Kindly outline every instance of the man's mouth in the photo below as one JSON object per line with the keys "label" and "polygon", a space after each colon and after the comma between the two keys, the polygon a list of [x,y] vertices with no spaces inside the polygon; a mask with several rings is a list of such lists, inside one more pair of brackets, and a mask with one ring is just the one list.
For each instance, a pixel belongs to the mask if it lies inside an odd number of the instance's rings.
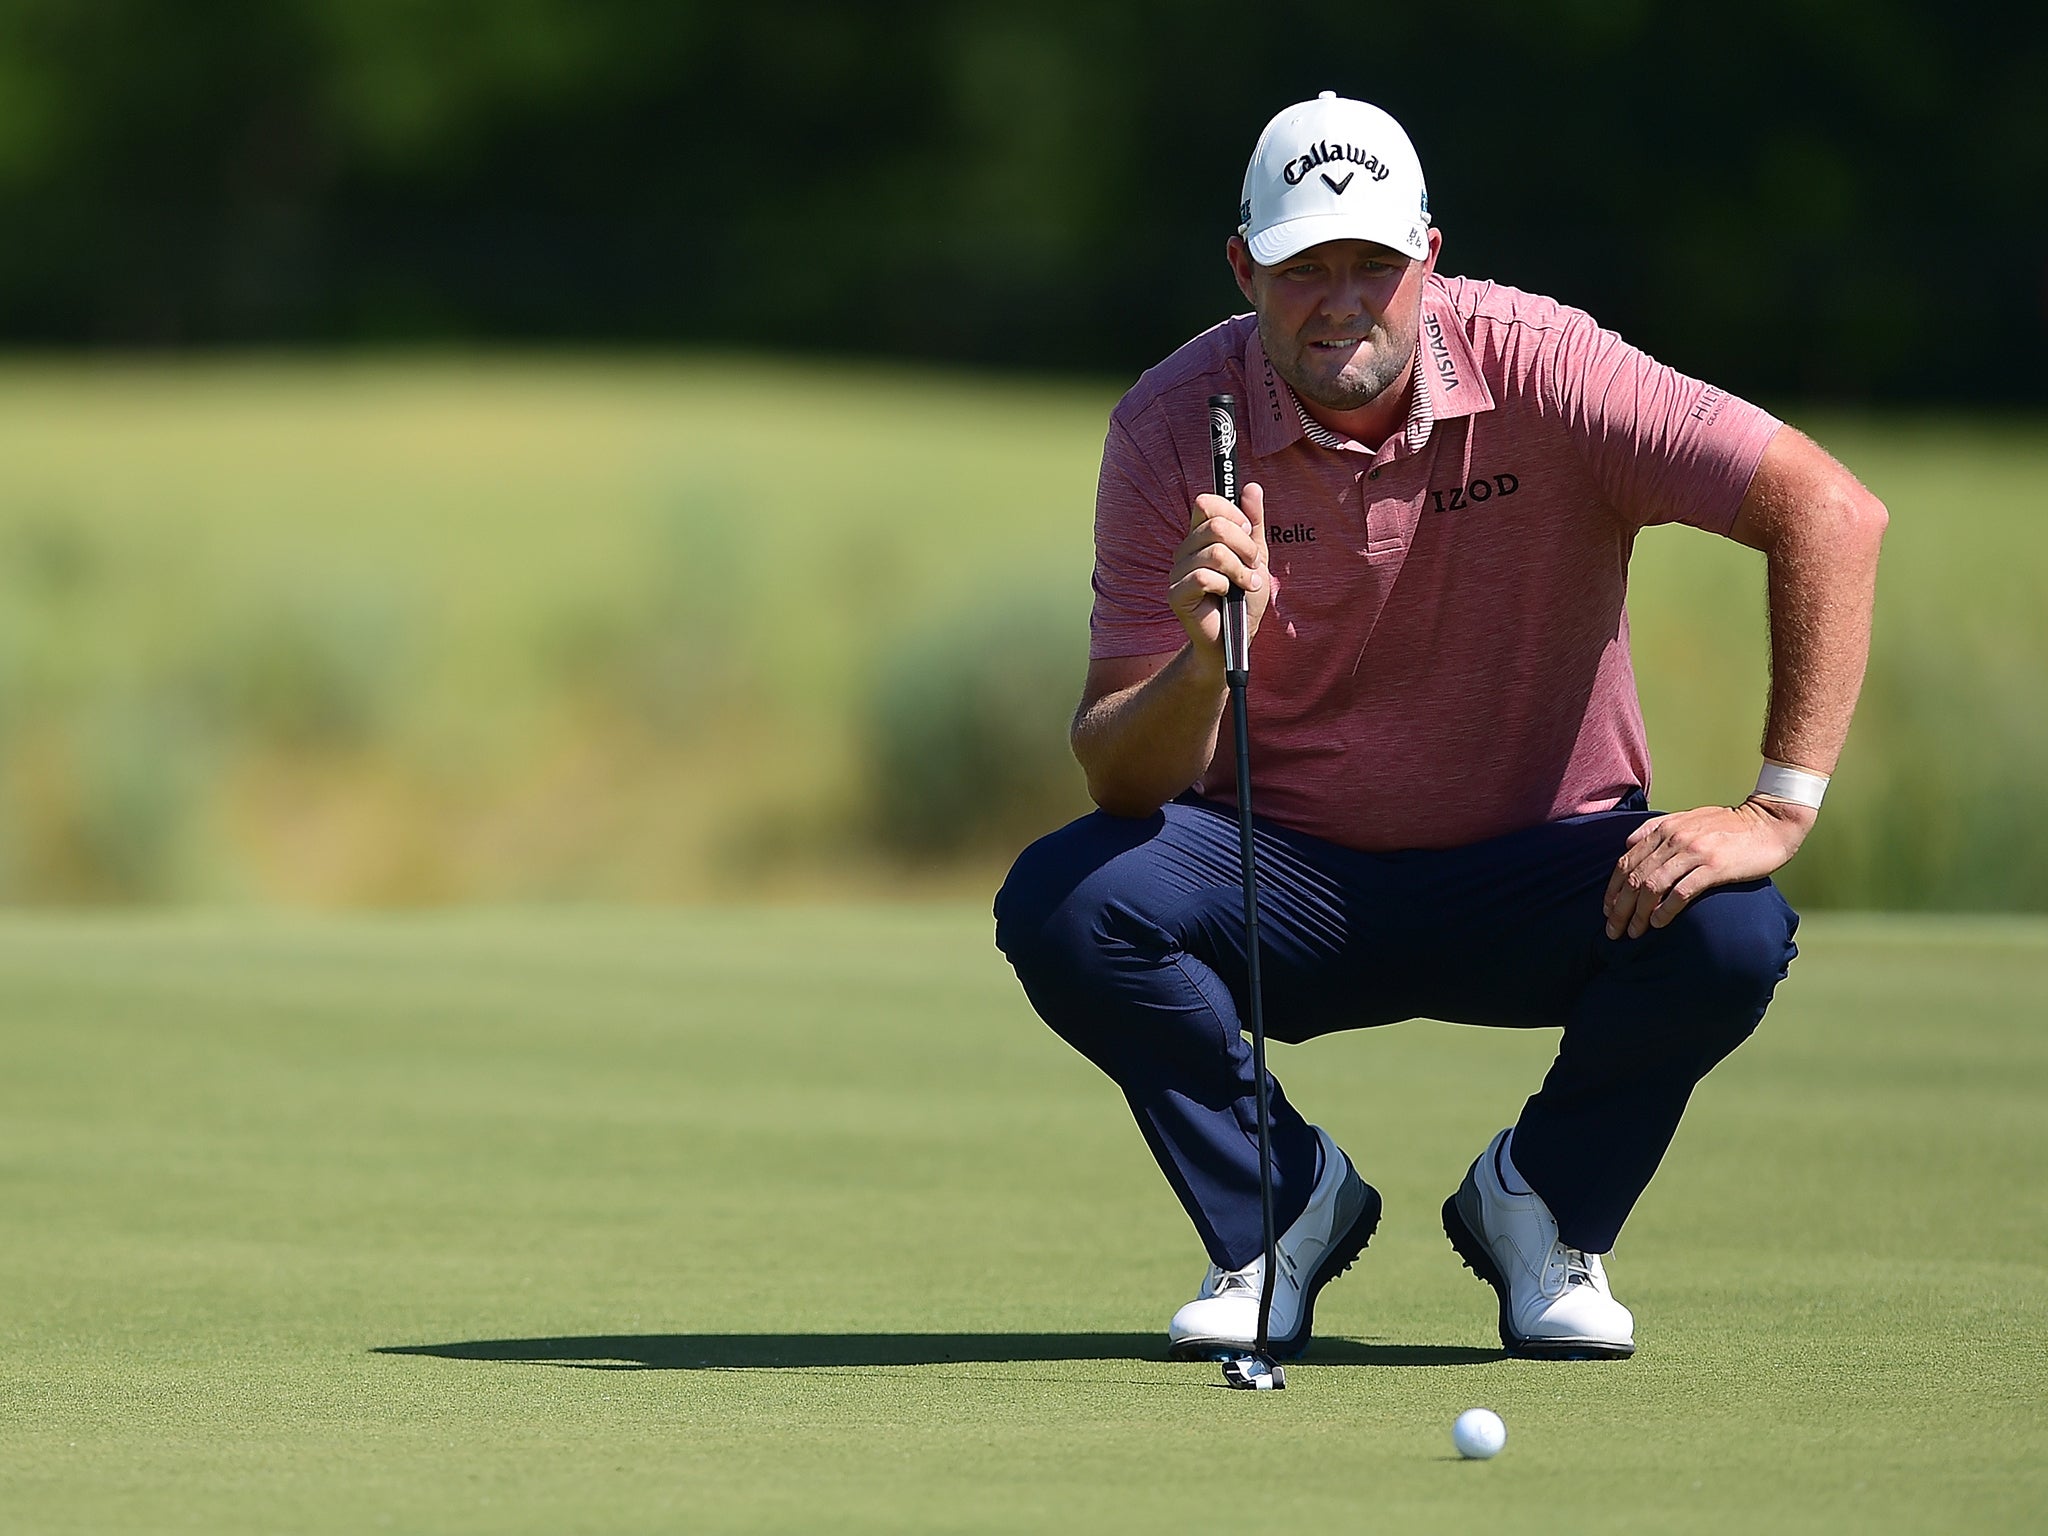
{"label": "man's mouth", "polygon": [[1370,336],[1361,336],[1310,341],[1310,346],[1318,350],[1333,351],[1350,351],[1369,341]]}

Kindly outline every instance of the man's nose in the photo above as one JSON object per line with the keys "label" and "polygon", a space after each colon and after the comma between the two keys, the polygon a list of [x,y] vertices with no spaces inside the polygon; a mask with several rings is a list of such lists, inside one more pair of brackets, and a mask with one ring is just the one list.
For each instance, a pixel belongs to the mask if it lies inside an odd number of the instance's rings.
{"label": "man's nose", "polygon": [[1326,317],[1333,320],[1348,320],[1362,316],[1377,320],[1377,310],[1372,305],[1366,284],[1358,280],[1339,280],[1331,285],[1324,297],[1323,309]]}

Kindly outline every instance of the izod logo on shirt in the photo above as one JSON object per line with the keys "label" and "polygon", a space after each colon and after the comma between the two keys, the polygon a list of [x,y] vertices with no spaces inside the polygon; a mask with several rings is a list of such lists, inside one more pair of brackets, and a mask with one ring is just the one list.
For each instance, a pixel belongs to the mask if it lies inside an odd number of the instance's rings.
{"label": "izod logo on shirt", "polygon": [[1466,485],[1429,491],[1432,509],[1437,512],[1456,511],[1500,497],[1512,496],[1520,487],[1519,477],[1506,472],[1489,477],[1477,477]]}

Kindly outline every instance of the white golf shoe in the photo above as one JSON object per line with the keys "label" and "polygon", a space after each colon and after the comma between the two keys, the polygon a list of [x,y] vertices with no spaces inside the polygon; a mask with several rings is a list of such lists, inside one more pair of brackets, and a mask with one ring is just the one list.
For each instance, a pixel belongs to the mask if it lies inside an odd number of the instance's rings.
{"label": "white golf shoe", "polygon": [[1554,1218],[1539,1195],[1509,1193],[1502,1181],[1499,1159],[1508,1131],[1501,1132],[1472,1166],[1457,1192],[1443,1204],[1445,1233],[1467,1266],[1495,1289],[1499,1299],[1499,1331],[1503,1347],[1514,1355],[1536,1358],[1621,1358],[1634,1354],[1633,1315],[1610,1294],[1600,1257],[1561,1243]]}
{"label": "white golf shoe", "polygon": [[[1314,1127],[1322,1152],[1322,1171],[1304,1213],[1276,1240],[1277,1276],[1270,1318],[1271,1354],[1293,1359],[1305,1349],[1311,1337],[1315,1299],[1324,1285],[1348,1268],[1368,1243],[1381,1217],[1381,1195],[1361,1179],[1344,1153],[1321,1127]],[[1264,1267],[1262,1254],[1241,1270],[1227,1271],[1211,1265],[1196,1298],[1176,1311],[1169,1328],[1169,1356],[1175,1359],[1203,1359],[1254,1349]]]}

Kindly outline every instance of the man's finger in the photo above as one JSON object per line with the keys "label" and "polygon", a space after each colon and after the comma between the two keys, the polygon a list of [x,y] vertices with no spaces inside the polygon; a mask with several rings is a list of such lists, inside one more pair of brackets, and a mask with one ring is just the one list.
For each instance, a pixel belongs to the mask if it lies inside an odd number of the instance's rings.
{"label": "man's finger", "polygon": [[1652,925],[1656,910],[1670,899],[1670,894],[1707,863],[1704,856],[1691,849],[1677,849],[1643,877],[1626,931],[1631,938],[1641,937]]}
{"label": "man's finger", "polygon": [[1668,817],[1658,816],[1645,821],[1630,833],[1625,841],[1625,846],[1632,849],[1645,839],[1656,834]]}
{"label": "man's finger", "polygon": [[1629,883],[1631,875],[1654,853],[1659,830],[1666,818],[1660,817],[1644,823],[1628,835],[1625,853],[1618,859],[1609,881],[1603,900],[1603,907],[1611,917],[1618,900]]}
{"label": "man's finger", "polygon": [[1630,835],[1623,854],[1617,862],[1617,871],[1624,877],[1640,869],[1659,855],[1669,844],[1671,831],[1666,824],[1667,818],[1648,824]]}
{"label": "man's finger", "polygon": [[1185,569],[1206,569],[1220,572],[1235,584],[1250,589],[1258,587],[1263,579],[1260,573],[1238,549],[1220,539],[1187,552],[1180,564]]}
{"label": "man's finger", "polygon": [[1704,865],[1690,872],[1678,881],[1650,914],[1649,921],[1651,928],[1665,928],[1700,895],[1717,883],[1708,867]]}
{"label": "man's finger", "polygon": [[1616,904],[1626,887],[1628,875],[1628,866],[1625,861],[1618,860],[1611,874],[1603,899],[1603,911],[1611,917]]}
{"label": "man's finger", "polygon": [[1247,519],[1262,557],[1267,547],[1262,487],[1256,483],[1245,483],[1240,492],[1241,508]]}
{"label": "man's finger", "polygon": [[1244,524],[1239,521],[1219,517],[1206,520],[1195,527],[1183,542],[1177,553],[1177,559],[1185,559],[1214,544],[1220,544],[1233,550],[1248,566],[1259,563],[1262,548]]}
{"label": "man's finger", "polygon": [[1674,882],[1683,876],[1700,856],[1674,836],[1646,839],[1623,856],[1610,879],[1606,929],[1610,938],[1641,936],[1647,927],[1650,914]]}
{"label": "man's finger", "polygon": [[1644,892],[1632,889],[1624,892],[1606,921],[1607,937],[1617,940],[1625,936],[1637,936],[1632,931],[1640,918],[1645,916],[1654,899]]}
{"label": "man's finger", "polygon": [[1666,838],[1644,846],[1630,855],[1629,883],[1639,890],[1653,890],[1661,895],[1697,856],[1690,845],[1676,838]]}
{"label": "man's finger", "polygon": [[1634,917],[1636,905],[1642,894],[1631,879],[1629,869],[1619,865],[1611,878],[1609,893],[1604,906],[1607,936],[1612,939],[1621,937]]}
{"label": "man's finger", "polygon": [[1251,520],[1240,506],[1212,493],[1203,493],[1196,498],[1191,514],[1191,528],[1199,529],[1204,523],[1219,519],[1224,519],[1241,528],[1251,528]]}
{"label": "man's finger", "polygon": [[1247,527],[1240,522],[1216,519],[1202,526],[1194,537],[1198,541],[1206,537],[1230,549],[1248,568],[1261,563],[1262,547]]}
{"label": "man's finger", "polygon": [[1196,569],[1184,573],[1170,585],[1168,593],[1170,605],[1193,612],[1203,600],[1221,599],[1228,593],[1230,583],[1219,573],[1205,569]]}

